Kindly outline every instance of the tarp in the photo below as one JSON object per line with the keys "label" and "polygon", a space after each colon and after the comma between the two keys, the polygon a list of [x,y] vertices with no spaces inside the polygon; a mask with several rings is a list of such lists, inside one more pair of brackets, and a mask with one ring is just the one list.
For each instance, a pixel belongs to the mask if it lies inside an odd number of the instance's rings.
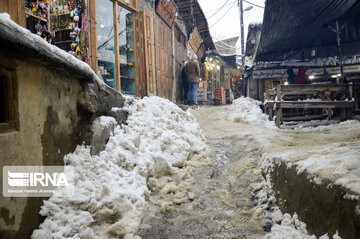
{"label": "tarp", "polygon": [[335,56],[339,53],[336,44],[336,35],[328,26],[334,27],[335,20],[339,20],[341,26],[344,25],[341,36],[343,45],[344,55],[353,55],[360,54],[360,0],[267,0],[265,10],[261,36],[259,46],[256,57],[256,61],[279,61],[291,59],[307,59],[312,58],[311,54],[311,50],[316,49],[316,57],[322,57]]}

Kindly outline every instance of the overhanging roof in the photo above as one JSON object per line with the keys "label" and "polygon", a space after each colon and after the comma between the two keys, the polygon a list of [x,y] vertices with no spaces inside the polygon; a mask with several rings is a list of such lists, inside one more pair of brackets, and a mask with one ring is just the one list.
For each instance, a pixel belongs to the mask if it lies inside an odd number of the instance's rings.
{"label": "overhanging roof", "polygon": [[206,50],[216,50],[216,49],[210,34],[208,24],[205,16],[198,2],[193,0],[174,0],[178,7],[178,11],[180,15],[183,19],[187,27],[187,31],[188,37],[196,26],[197,27],[205,45]]}
{"label": "overhanging roof", "polygon": [[311,50],[316,48],[316,57],[324,57],[335,56],[339,53],[336,44],[336,35],[328,26],[334,27],[334,22],[339,19],[340,25],[346,25],[342,32],[342,42],[344,55],[348,56],[360,54],[360,18],[358,17],[360,13],[360,0],[267,0],[264,15],[261,37],[256,57],[256,61],[280,61],[292,59],[302,59],[311,58]]}

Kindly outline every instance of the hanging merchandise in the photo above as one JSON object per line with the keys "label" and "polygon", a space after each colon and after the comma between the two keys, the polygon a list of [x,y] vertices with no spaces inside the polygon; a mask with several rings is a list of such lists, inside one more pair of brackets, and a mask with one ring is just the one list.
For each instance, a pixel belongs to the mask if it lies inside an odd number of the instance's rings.
{"label": "hanging merchandise", "polygon": [[86,21],[86,0],[58,0],[54,1],[51,7],[51,30],[53,33],[55,40],[55,45],[64,50],[68,52],[79,59],[83,61],[88,62],[87,52],[88,52],[87,36]]}
{"label": "hanging merchandise", "polygon": [[31,32],[40,36],[45,40],[52,44],[53,40],[52,35],[49,31],[49,21],[48,23],[49,15],[49,8],[50,4],[49,1],[45,0],[25,0],[25,8],[26,22],[26,26]]}

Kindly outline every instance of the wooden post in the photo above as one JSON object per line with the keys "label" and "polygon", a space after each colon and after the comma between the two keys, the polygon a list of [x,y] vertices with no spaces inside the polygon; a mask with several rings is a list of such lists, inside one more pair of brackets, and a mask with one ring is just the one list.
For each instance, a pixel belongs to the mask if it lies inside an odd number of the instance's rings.
{"label": "wooden post", "polygon": [[89,63],[90,67],[94,70],[97,75],[98,73],[98,65],[97,44],[97,40],[96,19],[96,0],[89,0],[88,3],[88,8],[87,15],[89,30],[88,30],[89,50]]}
{"label": "wooden post", "polygon": [[349,99],[347,100],[352,100],[353,98],[353,87],[352,83],[349,83]]}
{"label": "wooden post", "polygon": [[273,107],[270,107],[268,108],[269,120],[271,120],[272,122],[273,118]]}
{"label": "wooden post", "polygon": [[121,82],[120,69],[119,50],[119,43],[118,24],[118,16],[117,1],[113,1],[113,7],[114,25],[114,44],[115,62],[115,66],[116,78],[115,76],[116,84],[116,90],[119,92],[121,92]]}
{"label": "wooden post", "polygon": [[342,121],[346,120],[347,116],[346,118],[346,110],[343,108],[341,108],[340,111],[340,115],[341,121]]}
{"label": "wooden post", "polygon": [[347,109],[347,120],[353,119],[352,118],[352,109]]}
{"label": "wooden post", "polygon": [[281,85],[277,85],[277,89],[276,93],[277,97],[276,96],[276,101],[281,101],[282,99],[282,94]]}
{"label": "wooden post", "polygon": [[280,126],[282,122],[282,110],[281,106],[277,105],[276,110],[276,123],[277,127],[281,127]]}

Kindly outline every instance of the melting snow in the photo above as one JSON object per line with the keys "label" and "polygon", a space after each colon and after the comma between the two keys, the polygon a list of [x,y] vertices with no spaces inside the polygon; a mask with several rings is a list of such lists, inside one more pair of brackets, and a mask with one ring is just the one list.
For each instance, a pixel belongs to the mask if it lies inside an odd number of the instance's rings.
{"label": "melting snow", "polygon": [[[71,198],[57,198],[53,197],[45,201],[39,213],[46,218],[39,228],[33,232],[32,238],[112,238],[117,237],[134,238],[140,224],[143,211],[146,206],[146,199],[149,195],[150,191],[147,186],[147,179],[158,171],[156,162],[160,161],[176,171],[175,166],[183,166],[191,156],[205,151],[204,136],[196,120],[191,113],[185,112],[169,101],[158,97],[145,98],[141,100],[133,100],[133,104],[126,104],[129,114],[127,125],[117,126],[109,140],[104,151],[97,155],[91,156],[89,146],[78,146],[74,152],[65,156],[64,162],[75,167],[76,172],[75,183],[75,195]],[[101,117],[101,122],[106,125],[113,120],[108,117]]]}

